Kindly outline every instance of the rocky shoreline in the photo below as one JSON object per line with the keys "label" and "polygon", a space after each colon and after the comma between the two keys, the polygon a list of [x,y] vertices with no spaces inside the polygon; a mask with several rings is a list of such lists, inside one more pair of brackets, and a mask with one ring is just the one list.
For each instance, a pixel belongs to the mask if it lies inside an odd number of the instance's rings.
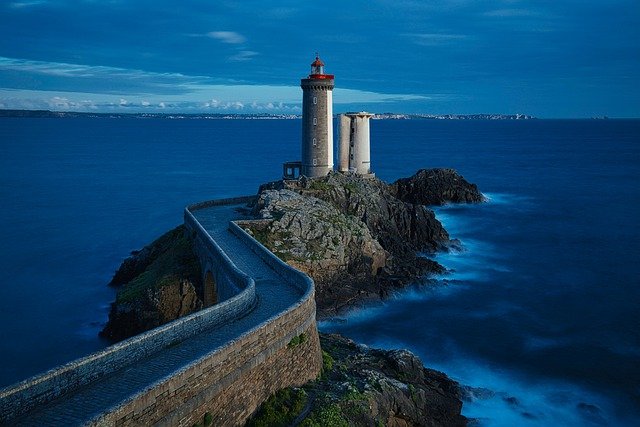
{"label": "rocky shoreline", "polygon": [[393,292],[411,283],[425,282],[430,275],[442,273],[446,270],[435,261],[422,255],[448,250],[459,245],[456,240],[452,240],[431,209],[425,206],[464,202],[482,202],[484,198],[475,185],[469,183],[453,169],[419,170],[413,177],[399,180],[390,185],[376,178],[332,172],[324,178],[278,181],[260,186],[258,202],[252,207],[253,221],[242,221],[241,225],[269,249],[292,266],[306,273],[314,279],[319,318],[331,317],[376,300],[387,298]]}
{"label": "rocky shoreline", "polygon": [[[334,172],[322,178],[272,182],[261,186],[256,203],[245,208],[248,219],[237,222],[284,261],[312,277],[315,283],[318,318],[329,318],[386,297],[410,283],[429,281],[429,275],[446,271],[441,265],[424,255],[446,250],[460,243],[452,239],[427,205],[483,202],[484,196],[453,169],[428,169],[389,185],[376,178]],[[369,425],[380,419],[387,425],[463,425],[465,419],[460,414],[460,387],[444,375],[424,368],[417,357],[408,352],[402,353],[402,359],[410,360],[411,372],[398,371],[398,361],[385,352],[363,348],[343,338],[324,336],[322,345],[343,349],[329,357],[341,359],[343,375],[348,369],[351,381],[363,385],[363,372],[371,376],[371,358],[375,353],[377,369],[389,375],[386,392],[357,387],[358,393],[367,395],[356,406],[369,402],[370,409],[352,417],[349,404],[343,408],[339,403],[345,392],[336,372],[325,373],[326,384],[321,387],[323,399],[313,399],[307,414],[318,414],[327,410],[338,411],[346,424]],[[203,292],[202,275],[187,232],[180,225],[141,250],[133,252],[121,265],[110,284],[119,288],[116,300],[112,305],[108,323],[100,334],[116,342],[201,309]],[[375,408],[376,417],[364,416]]]}

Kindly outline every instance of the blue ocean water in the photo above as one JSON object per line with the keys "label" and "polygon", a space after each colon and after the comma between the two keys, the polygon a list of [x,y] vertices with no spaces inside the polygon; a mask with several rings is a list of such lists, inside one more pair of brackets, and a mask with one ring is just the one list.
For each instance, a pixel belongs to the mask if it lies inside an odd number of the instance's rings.
{"label": "blue ocean water", "polygon": [[[436,210],[451,235],[463,241],[463,252],[437,255],[436,259],[452,270],[431,287],[413,287],[385,303],[321,325],[324,331],[337,331],[369,345],[411,348],[429,365],[468,385],[488,389],[464,406],[465,415],[481,418],[482,425],[633,425],[640,413],[640,280],[638,260],[640,253],[640,120],[539,120],[527,121],[372,121],[372,165],[379,178],[391,181],[425,167],[453,167],[480,187],[490,201],[481,205],[450,205]],[[283,161],[299,159],[300,121],[291,120],[33,119],[0,119],[0,273],[0,385],[6,385],[107,345],[97,337],[115,293],[105,285],[128,251],[139,248],[182,220],[182,207],[194,201],[254,193],[260,183],[279,178]]]}

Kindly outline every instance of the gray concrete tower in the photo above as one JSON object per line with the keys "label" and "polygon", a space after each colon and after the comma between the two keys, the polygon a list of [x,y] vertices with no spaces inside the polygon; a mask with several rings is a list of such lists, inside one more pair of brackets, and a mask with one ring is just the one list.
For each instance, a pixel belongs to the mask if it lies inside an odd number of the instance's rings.
{"label": "gray concrete tower", "polygon": [[369,119],[374,115],[366,112],[358,112],[341,114],[339,120],[339,147],[338,151],[339,165],[339,171],[344,172],[351,172],[363,175],[372,175],[370,156],[370,134]]}
{"label": "gray concrete tower", "polygon": [[324,64],[317,55],[311,66],[311,72],[308,78],[301,79],[301,85],[303,92],[302,133],[302,151],[301,174],[310,177],[319,177],[326,176],[333,168],[333,126],[332,93],[334,86],[334,75],[324,74]]}

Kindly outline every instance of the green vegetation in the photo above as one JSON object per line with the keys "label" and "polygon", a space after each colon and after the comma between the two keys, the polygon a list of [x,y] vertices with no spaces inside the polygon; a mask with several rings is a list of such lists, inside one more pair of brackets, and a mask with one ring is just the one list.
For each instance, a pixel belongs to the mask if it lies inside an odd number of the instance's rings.
{"label": "green vegetation", "polygon": [[332,186],[325,182],[320,180],[313,180],[311,183],[309,188],[312,190],[319,191],[326,191],[331,190]]}
{"label": "green vegetation", "polygon": [[277,392],[264,402],[255,416],[247,422],[247,426],[253,427],[288,426],[293,422],[306,406],[308,399],[307,393],[302,389],[287,388]]}
{"label": "green vegetation", "polygon": [[322,369],[323,373],[327,373],[333,369],[334,360],[332,356],[328,353],[326,351],[322,350],[322,356],[323,364]]}
{"label": "green vegetation", "polygon": [[301,333],[300,335],[293,337],[287,345],[287,347],[292,348],[294,348],[306,342],[307,338],[306,334],[305,333]]}
{"label": "green vegetation", "polygon": [[116,299],[116,303],[123,303],[132,302],[139,298],[149,289],[158,289],[176,282],[181,279],[188,278],[196,282],[201,276],[201,268],[193,249],[193,240],[186,235],[184,226],[180,226],[168,232],[152,243],[151,248],[154,258],[143,273],[139,275],[121,288],[118,293]]}
{"label": "green vegetation", "polygon": [[417,403],[417,396],[416,389],[414,385],[410,383],[409,385],[408,383],[408,387],[410,395],[411,398],[414,403]]}
{"label": "green vegetation", "polygon": [[206,427],[211,426],[213,422],[213,418],[211,414],[212,413],[206,412],[204,416],[204,426]]}
{"label": "green vegetation", "polygon": [[320,407],[318,411],[314,411],[299,425],[302,427],[348,427],[352,424],[343,415],[341,407],[336,402],[328,405]]}
{"label": "green vegetation", "polygon": [[353,387],[342,397],[341,404],[342,413],[346,415],[351,421],[355,420],[368,413],[369,405],[369,397],[363,392],[354,387]]}
{"label": "green vegetation", "polygon": [[352,193],[357,192],[358,188],[356,184],[352,183],[346,183],[345,185],[344,183],[344,188]]}
{"label": "green vegetation", "polygon": [[203,421],[193,424],[193,427],[210,427],[213,423],[213,417],[211,413],[207,412],[206,412],[203,417]]}
{"label": "green vegetation", "polygon": [[[291,247],[286,241],[292,237],[292,233],[286,230],[278,232],[274,232],[267,226],[256,226],[254,227],[245,225],[245,229],[249,230],[254,238],[284,262],[292,260],[295,261],[302,261],[304,260],[290,253]],[[280,246],[276,246],[275,242],[280,242]]]}

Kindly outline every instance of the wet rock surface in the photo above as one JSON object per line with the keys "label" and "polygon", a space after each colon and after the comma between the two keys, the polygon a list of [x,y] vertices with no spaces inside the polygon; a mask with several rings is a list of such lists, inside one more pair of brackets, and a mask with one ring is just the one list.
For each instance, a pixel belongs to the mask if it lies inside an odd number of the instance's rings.
{"label": "wet rock surface", "polygon": [[470,183],[453,169],[438,168],[436,169],[422,169],[412,176],[408,178],[403,178],[396,181],[390,186],[390,191],[399,199],[409,203],[428,205],[442,205],[448,203],[475,203],[485,201],[485,197],[480,192],[475,184]]}
{"label": "wet rock surface", "polygon": [[[422,205],[485,200],[475,187],[467,183],[454,170],[434,170],[437,172],[420,171],[405,184],[388,185],[379,179],[333,173],[323,178],[273,182],[260,187],[258,202],[247,208],[255,219],[239,223],[284,261],[309,274],[315,280],[318,317],[328,317],[384,297],[406,284],[429,280],[426,275],[445,271],[437,262],[419,255],[456,246],[431,210]],[[467,421],[460,413],[462,405],[460,397],[467,397],[473,390],[461,388],[443,373],[425,368],[416,356],[405,350],[386,351],[367,348],[337,335],[321,335],[325,366],[323,376],[300,389],[286,389],[277,404],[289,406],[284,417],[271,413],[283,422],[253,423],[257,425],[326,425],[451,426],[466,425]],[[181,225],[125,260],[110,283],[119,287],[117,299],[112,305],[108,323],[100,334],[113,340],[120,340],[201,309],[203,292],[200,269],[189,239]],[[437,186],[427,182],[436,175]]]}
{"label": "wet rock surface", "polygon": [[199,310],[203,308],[201,274],[200,267],[192,247],[192,242],[182,225],[168,232],[149,245],[139,251],[135,251],[121,265],[110,284],[119,287],[116,300],[111,306],[108,323],[99,334],[113,341],[122,340]]}
{"label": "wet rock surface", "polygon": [[[456,245],[432,211],[420,203],[409,202],[396,197],[399,189],[376,178],[351,174],[332,173],[322,178],[278,181],[262,185],[259,190],[259,199],[252,209],[257,221],[242,222],[242,226],[286,262],[310,275],[315,281],[319,317],[330,317],[370,301],[384,298],[407,284],[428,281],[428,274],[443,273],[444,268],[434,261],[419,254],[445,250]],[[416,185],[402,188],[403,199],[451,201],[448,197],[458,199],[459,187],[464,188],[479,201],[484,199],[474,185],[468,183],[454,171],[449,169],[437,169],[431,173],[438,178],[438,186]],[[421,170],[414,177],[431,176],[429,171]],[[419,183],[426,179],[416,178]]]}
{"label": "wet rock surface", "polygon": [[323,349],[323,374],[317,381],[307,384],[301,389],[288,389],[281,392],[265,403],[248,425],[292,425],[313,426],[318,425],[357,426],[465,426],[468,420],[461,415],[462,402],[459,397],[459,385],[441,372],[425,368],[419,358],[409,351],[372,349],[335,334],[321,334],[321,345]]}

